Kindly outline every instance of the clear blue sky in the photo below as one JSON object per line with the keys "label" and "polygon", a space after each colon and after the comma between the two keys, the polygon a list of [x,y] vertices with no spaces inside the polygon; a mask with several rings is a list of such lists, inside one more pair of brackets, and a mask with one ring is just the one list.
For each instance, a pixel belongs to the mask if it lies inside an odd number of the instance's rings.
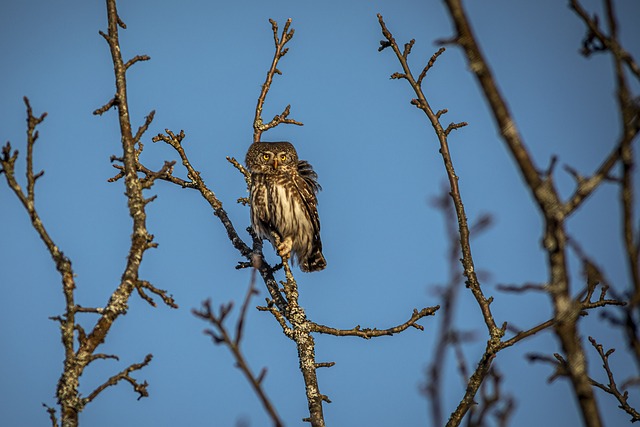
{"label": "clear blue sky", "polygon": [[[136,65],[128,74],[129,99],[134,128],[155,108],[157,115],[145,138],[144,162],[151,168],[175,157],[169,149],[149,139],[166,128],[187,133],[184,145],[196,167],[221,200],[239,231],[249,224],[248,210],[234,202],[246,194],[244,180],[225,160],[225,155],[242,159],[251,141],[254,107],[274,50],[269,17],[282,24],[290,17],[296,32],[265,105],[265,120],[292,104],[291,117],[305,123],[304,127],[281,126],[263,135],[263,140],[291,140],[316,169],[324,190],[319,197],[327,270],[311,274],[297,273],[301,302],[312,320],[337,327],[388,327],[405,321],[413,309],[439,304],[434,286],[447,280],[446,241],[441,215],[428,202],[441,192],[445,174],[436,139],[424,115],[408,103],[413,96],[406,82],[388,80],[400,67],[391,51],[376,52],[381,36],[375,13],[381,12],[399,43],[417,39],[410,59],[417,73],[437,48],[434,41],[453,34],[440,1],[243,1],[140,1],[119,3],[120,16],[128,26],[119,37],[125,58],[147,53],[153,60]],[[122,275],[131,227],[122,182],[111,184],[110,156],[122,152],[115,111],[96,117],[90,113],[114,96],[114,77],[108,47],[97,31],[107,29],[104,1],[36,1],[4,2],[0,8],[0,52],[3,62],[0,90],[0,139],[21,150],[19,172],[23,178],[25,122],[24,95],[28,96],[36,113],[49,112],[36,147],[35,168],[47,170],[37,186],[36,206],[55,243],[71,258],[76,273],[78,304],[103,306]],[[218,304],[243,297],[251,273],[233,269],[239,258],[209,207],[196,192],[160,182],[146,194],[159,196],[148,208],[148,225],[160,247],[146,253],[140,275],[173,294],[181,309],[152,308],[134,295],[127,315],[118,319],[101,351],[120,355],[120,361],[97,361],[81,379],[85,396],[110,376],[152,352],[156,358],[135,377],[149,382],[150,397],[139,402],[127,383],[106,391],[80,415],[82,426],[231,426],[244,419],[252,426],[268,425],[264,412],[225,348],[215,346],[201,332],[206,325],[189,312],[208,297]],[[513,2],[466,2],[477,34],[526,141],[541,168],[553,154],[586,175],[593,171],[618,137],[610,59],[600,55],[587,60],[578,54],[584,28],[563,1]],[[452,134],[450,143],[469,219],[490,212],[496,225],[473,242],[476,267],[484,272],[484,293],[494,296],[495,320],[524,328],[546,320],[551,310],[546,295],[503,295],[494,288],[498,283],[544,282],[547,272],[540,246],[541,219],[492,124],[485,104],[460,52],[451,46],[426,78],[425,92],[434,109],[449,108],[443,122],[467,121],[469,126]],[[52,405],[63,358],[57,324],[47,318],[63,312],[60,278],[22,207],[1,178],[0,191],[0,288],[3,303],[0,312],[0,416],[6,426],[41,426],[49,423],[41,402]],[[423,319],[424,330],[371,340],[317,336],[317,360],[337,362],[334,368],[319,371],[320,389],[334,401],[324,407],[328,426],[422,426],[430,424],[426,401],[420,394],[439,319]],[[529,364],[522,355],[531,351],[559,351],[551,334],[544,333],[498,355],[495,365],[505,376],[504,388],[518,400],[512,426],[566,426],[580,422],[567,382],[546,383],[551,367]],[[299,425],[307,410],[295,349],[270,315],[251,310],[243,348],[254,370],[267,366],[266,389],[287,425]],[[612,282],[623,286],[626,279],[614,186],[606,185],[589,200],[568,227],[589,255],[597,259]],[[478,339],[465,347],[467,363],[474,367],[487,339],[478,308],[468,294],[463,292],[456,320],[459,329],[476,332]],[[617,347],[613,363],[621,380],[631,374],[620,335],[591,315],[580,326],[609,347]],[[624,44],[638,58],[640,54],[640,3],[630,0],[617,1]],[[464,388],[451,358],[445,369],[447,414],[459,400]],[[622,425],[628,420],[609,396],[596,392],[608,425]],[[559,169],[557,179],[565,196],[572,191],[572,178]],[[594,376],[605,381],[594,352],[587,350]],[[575,289],[580,288],[579,264],[571,261]],[[95,318],[87,314],[82,323],[88,328]],[[277,260],[269,247],[267,258]]]}

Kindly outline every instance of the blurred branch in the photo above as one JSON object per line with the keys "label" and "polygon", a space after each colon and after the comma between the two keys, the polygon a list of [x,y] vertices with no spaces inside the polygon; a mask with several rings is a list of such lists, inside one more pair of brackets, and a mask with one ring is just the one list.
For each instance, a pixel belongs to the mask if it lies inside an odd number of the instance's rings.
{"label": "blurred branch", "polygon": [[519,293],[523,293],[531,291],[538,291],[543,292],[547,290],[548,286],[547,284],[529,283],[525,283],[521,285],[511,284],[500,284],[496,285],[496,289],[505,292]]}
{"label": "blurred branch", "polygon": [[[634,144],[640,130],[640,102],[638,97],[633,94],[625,70],[629,70],[636,79],[640,81],[640,68],[634,58],[622,46],[619,39],[617,18],[612,0],[603,0],[606,30],[600,26],[598,15],[590,16],[578,0],[570,0],[570,6],[585,24],[587,28],[581,53],[586,57],[596,52],[609,52],[612,56],[614,68],[618,109],[621,115],[620,138],[616,146],[616,153],[621,162],[621,176],[617,179],[620,189],[619,199],[622,212],[622,231],[627,267],[631,285],[627,293],[629,304],[621,309],[622,318],[612,322],[622,330],[637,367],[640,369],[640,337],[638,333],[640,298],[640,232],[637,226],[634,175],[636,167]],[[603,315],[612,321],[615,317],[606,311]],[[595,274],[602,278],[600,271],[592,268]]]}
{"label": "blurred branch", "polygon": [[580,313],[579,302],[572,300],[566,257],[566,233],[564,227],[566,214],[553,180],[553,162],[546,173],[540,173],[529,153],[479,46],[460,0],[446,0],[445,3],[457,34],[451,39],[465,52],[469,67],[475,76],[490,107],[491,112],[505,144],[511,153],[544,219],[543,245],[547,252],[547,260],[549,273],[548,290],[554,306],[554,318],[559,320],[553,324],[556,335],[568,360],[568,374],[581,409],[582,418],[586,426],[596,427],[602,424],[598,408],[589,382],[585,356],[576,325]]}
{"label": "blurred branch", "polygon": [[508,422],[515,408],[515,404],[512,396],[508,395],[503,395],[501,387],[502,381],[502,376],[492,367],[486,380],[483,384],[480,390],[480,402],[470,410],[470,415],[467,427],[480,427],[490,425],[487,419],[491,414],[496,420],[496,425],[502,427],[509,426]]}
{"label": "blurred branch", "polygon": [[[433,355],[427,369],[427,380],[423,386],[423,390],[429,401],[431,409],[432,425],[437,426],[443,425],[444,411],[443,395],[444,397],[443,373],[447,360],[447,352],[450,347],[454,349],[458,365],[458,369],[465,383],[469,377],[464,358],[457,343],[458,339],[458,334],[454,324],[455,311],[460,289],[463,283],[463,275],[460,265],[460,248],[456,217],[452,200],[445,187],[441,195],[432,201],[432,205],[441,212],[444,219],[447,238],[449,244],[447,253],[448,279],[446,284],[440,291],[440,297],[442,301],[442,307],[437,337],[433,349]],[[484,224],[488,225],[491,221],[485,219],[476,228],[478,232],[482,231]],[[435,61],[430,61],[425,70],[429,70]]]}
{"label": "blurred branch", "polygon": [[[631,91],[624,68],[631,71],[638,81],[640,78],[640,68],[633,57],[622,47],[618,39],[618,25],[612,0],[603,0],[609,35],[600,27],[598,15],[590,16],[578,0],[570,0],[570,6],[585,24],[588,32],[583,40],[583,47],[581,52],[586,58],[595,52],[610,52],[613,56],[616,79],[618,108],[622,116],[621,137],[614,150],[601,167],[599,172],[590,179],[579,183],[578,189],[582,186],[597,185],[597,180],[606,175],[612,167],[620,159],[622,163],[622,177],[620,181],[621,192],[620,197],[623,214],[623,232],[629,272],[634,288],[631,304],[632,307],[640,304],[640,262],[639,233],[635,226],[633,173],[635,166],[633,147],[632,143],[640,131],[640,104]],[[575,200],[580,195],[578,190],[576,195],[568,204]]]}
{"label": "blurred branch", "polygon": [[[640,413],[628,404],[628,391],[621,392],[618,388],[613,373],[609,364],[609,357],[614,353],[615,349],[611,349],[605,352],[602,345],[597,343],[594,338],[589,337],[589,341],[597,352],[603,363],[603,367],[607,375],[608,383],[609,384],[605,385],[588,377],[591,386],[598,388],[615,397],[619,404],[619,408],[623,410],[632,417],[631,422],[640,421]],[[559,377],[568,376],[569,372],[568,361],[556,352],[552,357],[547,355],[535,353],[529,353],[526,358],[531,362],[541,362],[549,364],[556,368],[554,372],[548,379],[548,382],[552,382]]]}
{"label": "blurred branch", "polygon": [[[587,33],[582,43],[583,45],[581,53],[587,57],[596,52],[605,51],[609,51],[613,54],[617,61],[623,62],[634,75],[640,80],[640,68],[633,58],[620,44],[617,38],[616,29],[615,25],[610,27],[611,33],[608,37],[599,26],[599,21],[596,15],[591,17],[578,0],[570,0],[570,6],[586,25],[588,29]],[[614,16],[613,12],[613,2],[610,0],[606,0],[605,4],[608,12],[608,17],[609,23]]]}
{"label": "blurred branch", "polygon": [[602,163],[596,172],[591,176],[586,178],[581,176],[570,167],[564,168],[569,171],[576,181],[576,187],[572,196],[564,203],[562,208],[564,216],[568,216],[577,210],[588,197],[592,195],[597,188],[599,188],[602,183],[611,179],[610,173],[621,158],[622,154],[622,150],[626,140],[624,136],[616,145]]}
{"label": "blurred branch", "polygon": [[233,303],[229,303],[220,307],[218,315],[212,309],[210,300],[204,301],[200,310],[192,310],[193,314],[213,325],[214,330],[209,329],[204,332],[211,337],[215,344],[224,344],[231,352],[236,362],[236,366],[240,369],[248,380],[252,387],[272,421],[274,426],[279,427],[284,425],[262,386],[267,371],[264,367],[259,374],[255,375],[249,366],[240,348],[249,301],[252,297],[258,293],[255,287],[255,269],[252,273],[250,284],[245,297],[235,328],[235,337],[232,336],[224,324],[225,319],[233,307]]}

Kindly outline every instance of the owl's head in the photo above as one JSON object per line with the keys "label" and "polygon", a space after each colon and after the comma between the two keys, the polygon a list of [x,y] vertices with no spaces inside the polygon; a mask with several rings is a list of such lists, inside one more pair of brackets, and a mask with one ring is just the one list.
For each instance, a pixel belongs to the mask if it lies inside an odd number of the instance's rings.
{"label": "owl's head", "polygon": [[246,164],[252,173],[275,174],[285,172],[296,171],[298,167],[298,158],[297,153],[293,145],[288,142],[256,142],[251,145],[246,156]]}

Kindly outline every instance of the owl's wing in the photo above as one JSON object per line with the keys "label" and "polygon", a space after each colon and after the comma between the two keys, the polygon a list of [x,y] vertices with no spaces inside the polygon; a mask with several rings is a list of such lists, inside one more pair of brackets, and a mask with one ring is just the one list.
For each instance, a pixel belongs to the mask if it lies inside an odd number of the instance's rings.
{"label": "owl's wing", "polygon": [[317,210],[317,199],[316,194],[321,188],[317,181],[317,174],[313,170],[310,164],[304,161],[300,161],[299,164],[298,174],[295,175],[293,181],[296,188],[303,201],[306,210],[313,224],[314,230],[314,239],[319,245],[319,238],[320,227],[319,216]]}
{"label": "owl's wing", "polygon": [[318,176],[311,165],[307,161],[303,160],[298,160],[298,173],[304,180],[309,187],[316,193],[323,189],[317,181]]}

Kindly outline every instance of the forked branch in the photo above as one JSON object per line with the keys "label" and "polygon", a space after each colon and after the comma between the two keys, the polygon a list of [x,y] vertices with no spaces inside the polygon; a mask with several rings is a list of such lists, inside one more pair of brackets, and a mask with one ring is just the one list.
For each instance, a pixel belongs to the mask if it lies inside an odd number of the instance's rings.
{"label": "forked branch", "polygon": [[262,117],[262,113],[265,100],[272,83],[275,74],[283,74],[277,67],[279,60],[289,51],[285,46],[292,38],[294,34],[294,29],[289,30],[291,23],[291,19],[287,20],[280,36],[278,34],[278,23],[270,18],[272,28],[275,46],[275,50],[273,59],[265,81],[258,99],[253,126],[254,132],[253,141],[256,142],[260,141],[262,133],[267,130],[275,127],[282,123],[291,124],[302,126],[302,123],[288,117],[290,113],[290,105],[287,105],[282,113],[275,116],[269,123],[264,123]]}
{"label": "forked branch", "polygon": [[247,292],[237,321],[235,327],[235,336],[233,336],[225,325],[225,321],[233,306],[232,302],[221,306],[217,313],[213,310],[210,300],[204,301],[200,310],[192,310],[193,314],[202,319],[210,323],[214,328],[205,330],[205,333],[211,337],[215,344],[224,345],[230,350],[236,362],[236,366],[240,369],[247,379],[261,402],[265,410],[271,419],[274,426],[279,427],[284,425],[271,401],[268,397],[262,385],[267,372],[267,368],[262,368],[258,375],[254,374],[247,362],[241,349],[241,343],[249,302],[253,296],[258,293],[255,287],[255,269],[252,274],[250,285]]}

